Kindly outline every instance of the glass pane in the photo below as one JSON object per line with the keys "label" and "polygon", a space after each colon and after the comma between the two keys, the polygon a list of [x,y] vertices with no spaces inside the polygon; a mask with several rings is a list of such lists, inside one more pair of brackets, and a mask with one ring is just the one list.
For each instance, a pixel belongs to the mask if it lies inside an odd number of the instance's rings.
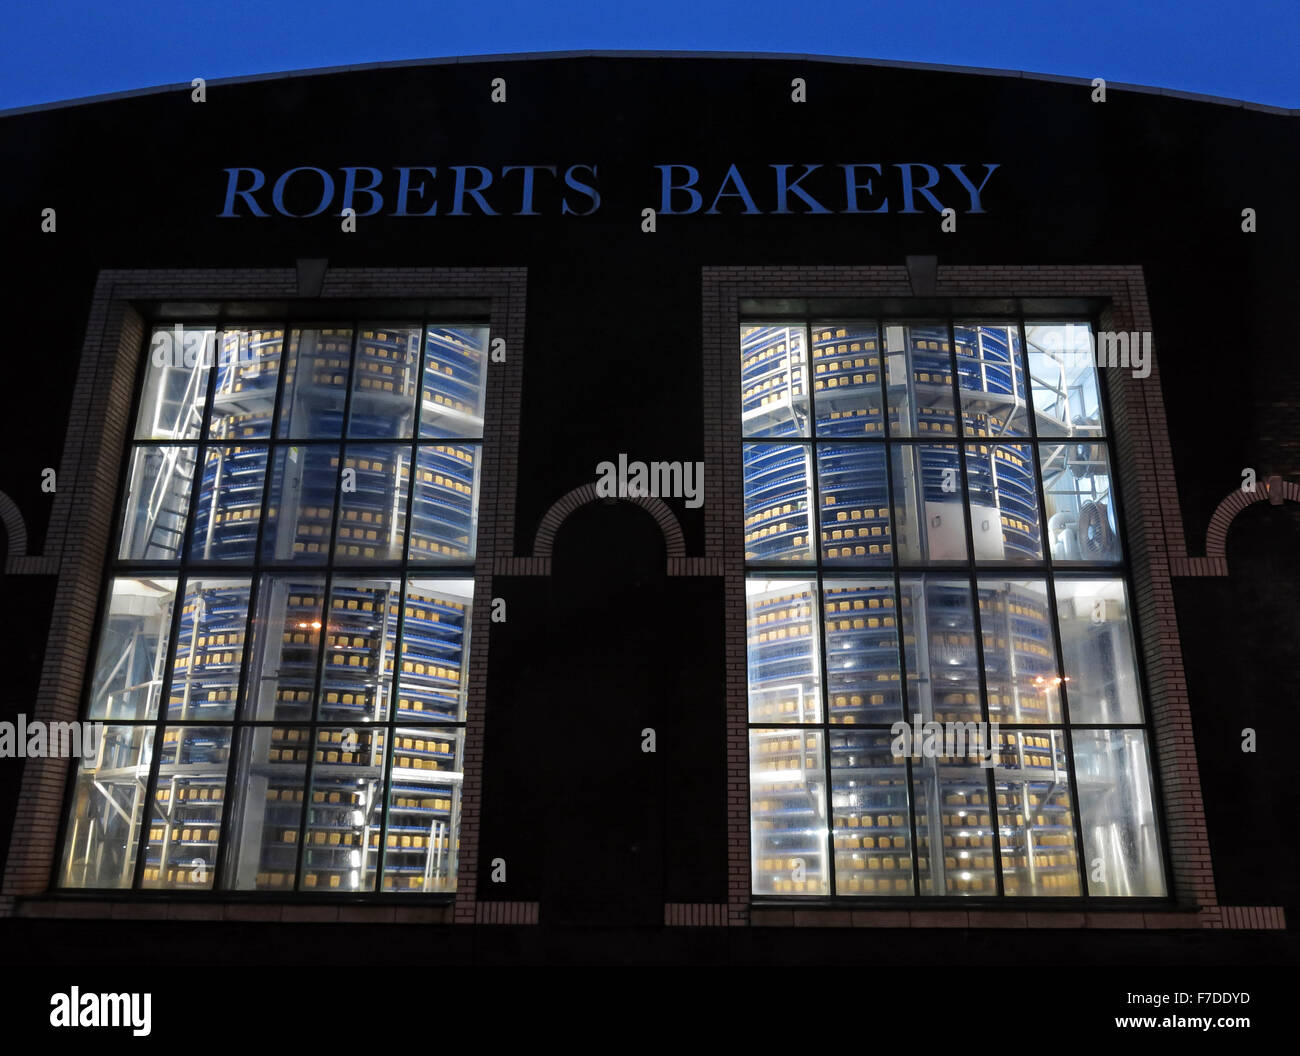
{"label": "glass pane", "polygon": [[231,441],[270,437],[284,332],[281,328],[225,331],[220,334],[221,350],[209,423],[209,437]]}
{"label": "glass pane", "polygon": [[208,727],[169,727],[164,732],[153,812],[145,853],[146,857],[142,880],[143,887],[189,890],[209,890],[213,888],[231,742],[231,729]]}
{"label": "glass pane", "polygon": [[121,539],[118,555],[121,560],[179,560],[189,511],[189,504],[197,454],[194,447],[168,447],[144,446],[134,449],[127,481]]}
{"label": "glass pane", "polygon": [[418,450],[417,480],[411,517],[409,561],[456,562],[472,561],[476,551],[479,446],[439,445],[421,445]]}
{"label": "glass pane", "polygon": [[201,432],[209,375],[215,355],[215,329],[187,329],[177,324],[170,327],[156,327],[152,332],[135,435],[137,439],[196,440]]}
{"label": "glass pane", "polygon": [[401,672],[398,696],[398,720],[464,722],[468,684],[467,669],[474,583],[470,580],[414,580],[408,582],[403,627]]}
{"label": "glass pane", "polygon": [[1055,585],[1070,721],[1077,724],[1135,724],[1143,721],[1133,643],[1124,584],[1120,579],[1076,579],[1057,577]]}
{"label": "glass pane", "polygon": [[1031,444],[993,444],[973,443],[966,446],[966,464],[975,559],[979,561],[1037,561],[1042,559],[1036,478]]}
{"label": "glass pane", "polygon": [[745,520],[746,561],[812,562],[810,447],[803,445],[757,444],[744,444]]}
{"label": "glass pane", "polygon": [[946,561],[967,561],[969,556],[964,515],[961,506],[962,486],[958,446],[954,444],[893,446],[889,456],[893,483],[894,527],[900,562],[904,564],[924,564]]}
{"label": "glass pane", "polygon": [[746,580],[750,721],[800,723],[821,721],[820,686],[820,648],[816,631],[816,585],[809,581],[750,579]]}
{"label": "glass pane", "polygon": [[1028,435],[1027,394],[1019,329],[1016,325],[958,324],[954,329],[964,433],[968,437],[1002,438]]}
{"label": "glass pane", "polygon": [[773,325],[742,326],[740,336],[741,350],[742,436],[791,436],[806,437],[810,435],[806,336],[803,326]]}
{"label": "glass pane", "polygon": [[253,649],[243,715],[246,720],[308,720],[312,715],[323,620],[324,582],[322,578],[295,578],[264,576],[259,582],[256,614],[253,626]]}
{"label": "glass pane", "polygon": [[251,584],[250,580],[192,579],[185,586],[170,689],[168,718],[175,720],[231,720],[234,715],[238,694]]}
{"label": "glass pane", "polygon": [[285,438],[306,439],[339,437],[342,431],[353,331],[345,328],[295,330],[291,332],[286,358],[285,379],[278,436]]}
{"label": "glass pane", "polygon": [[303,564],[322,564],[329,554],[331,528],[339,482],[337,449],[332,446],[291,446],[278,448],[274,457],[267,515],[268,522],[263,542],[263,559],[269,561],[290,561]]}
{"label": "glass pane", "polygon": [[978,585],[989,721],[1005,723],[1058,723],[1062,721],[1059,696],[1061,678],[1058,670],[1053,629],[1045,580],[980,580]]}
{"label": "glass pane", "polygon": [[979,673],[970,585],[967,581],[904,576],[901,581],[902,596],[901,601],[908,694],[911,715],[925,721],[979,722],[982,718],[980,702]]}
{"label": "glass pane", "polygon": [[890,435],[897,437],[955,437],[956,431],[953,399],[950,345],[947,325],[922,324],[918,325],[889,325],[885,327],[887,393]]}
{"label": "glass pane", "polygon": [[1039,449],[1048,522],[1049,545],[1053,562],[1118,563],[1122,558],[1117,513],[1111,492],[1111,477],[1108,457],[1104,443],[1053,442],[1040,444]]}
{"label": "glass pane", "polygon": [[402,439],[412,436],[418,379],[421,328],[379,326],[362,328],[357,342],[349,431],[349,436]]}
{"label": "glass pane", "polygon": [[322,719],[367,723],[387,720],[389,711],[400,600],[400,586],[396,579],[369,579],[335,578],[331,590],[320,713]]}
{"label": "glass pane", "polygon": [[1001,765],[995,771],[1004,893],[1009,896],[1076,896],[1080,894],[1075,837],[1064,736],[1061,730],[1002,733]]}
{"label": "glass pane", "polygon": [[263,446],[209,447],[205,456],[191,539],[191,559],[196,560],[224,560],[251,563],[256,550],[256,541],[264,494],[267,448]]}
{"label": "glass pane", "polygon": [[[384,856],[384,890],[410,893],[455,891],[460,818],[460,795],[463,772],[463,732],[457,729],[441,728],[397,727],[394,732],[393,763]],[[375,846],[379,843],[377,832],[372,838]]]}
{"label": "glass pane", "polygon": [[385,732],[360,726],[323,728],[316,732],[315,759],[303,858],[302,890],[344,891],[353,892],[374,890],[377,861],[377,840],[383,815]]}
{"label": "glass pane", "polygon": [[757,895],[828,895],[826,785],[823,758],[823,732],[803,729],[750,730],[750,756],[752,891]]}
{"label": "glass pane", "polygon": [[987,769],[969,757],[932,755],[919,758],[913,762],[913,781],[920,889],[921,895],[997,895],[996,864],[994,854],[993,822],[989,805]]}
{"label": "glass pane", "polygon": [[1145,732],[1138,730],[1089,730],[1073,732],[1073,743],[1088,879],[1088,894],[1095,896],[1162,896],[1166,893]]}
{"label": "glass pane", "polygon": [[339,490],[339,516],[335,541],[335,561],[342,563],[372,561],[400,561],[403,552],[410,470],[411,450],[409,446],[371,444],[367,445],[350,445],[346,448]]}
{"label": "glass pane", "polygon": [[842,324],[813,324],[812,332],[813,383],[818,435],[825,437],[884,436],[883,376],[877,327],[869,323]]}
{"label": "glass pane", "polygon": [[817,444],[820,499],[822,505],[821,530],[823,557],[826,562],[861,565],[889,565],[892,559],[889,514],[889,488],[885,448],[881,445],[859,443],[849,444]]}
{"label": "glass pane", "polygon": [[175,579],[119,578],[112,581],[108,606],[100,638],[91,691],[89,718],[93,720],[149,720],[157,717],[177,583]]}
{"label": "glass pane", "polygon": [[836,880],[836,895],[910,895],[914,893],[906,767],[903,758],[893,756],[889,732],[837,731],[830,733],[832,793]]}
{"label": "glass pane", "polygon": [[851,724],[889,724],[903,717],[896,603],[893,579],[867,580],[826,580],[824,584],[824,612],[828,692],[831,723]]}
{"label": "glass pane", "polygon": [[239,890],[289,891],[295,887],[299,835],[304,805],[304,785],[311,734],[309,727],[261,727],[245,727],[240,732],[236,782],[232,794],[236,796],[223,887]]}
{"label": "glass pane", "polygon": [[427,437],[482,437],[485,401],[489,340],[487,327],[431,327],[427,328],[421,411],[421,435]]}
{"label": "glass pane", "polygon": [[1028,359],[1038,435],[1042,437],[1061,436],[1099,436],[1102,431],[1102,423],[1093,332],[1089,323],[1026,325]]}
{"label": "glass pane", "polygon": [[129,888],[132,882],[139,831],[147,790],[154,733],[153,727],[110,725],[100,731],[94,753],[81,759],[69,809],[62,869],[62,886],[78,888]]}

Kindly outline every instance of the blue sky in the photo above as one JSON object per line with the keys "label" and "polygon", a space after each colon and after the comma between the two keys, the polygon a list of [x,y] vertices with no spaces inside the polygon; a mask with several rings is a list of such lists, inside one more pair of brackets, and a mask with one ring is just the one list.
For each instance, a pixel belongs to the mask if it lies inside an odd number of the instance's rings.
{"label": "blue sky", "polygon": [[369,62],[509,52],[608,49],[800,52],[1022,70],[1158,86],[1300,108],[1300,0],[888,0],[655,0],[406,0],[319,0],[279,3],[268,0],[102,0],[90,4],[57,0],[15,0],[7,7],[0,47],[0,109],[179,82]]}

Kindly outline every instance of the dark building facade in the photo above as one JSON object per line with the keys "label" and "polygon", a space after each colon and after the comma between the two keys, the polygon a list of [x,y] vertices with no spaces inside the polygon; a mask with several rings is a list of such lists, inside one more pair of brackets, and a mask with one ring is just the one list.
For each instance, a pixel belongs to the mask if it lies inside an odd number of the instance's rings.
{"label": "dark building facade", "polygon": [[[654,960],[708,947],[758,961],[888,934],[903,958],[920,957],[935,929],[1006,933],[1008,948],[1082,951],[1171,949],[1169,934],[1243,961],[1282,957],[1299,864],[1285,806],[1296,717],[1300,377],[1289,344],[1296,222],[1286,197],[1300,159],[1294,112],[1118,84],[817,58],[595,53],[405,64],[194,85],[4,115],[9,455],[2,467],[12,758],[3,759],[4,914],[26,935],[128,919],[170,946],[310,922],[349,942],[401,924],[431,927],[454,952],[465,935],[509,934],[528,958],[582,933],[610,956]],[[305,954],[319,940],[300,928],[284,941]]]}

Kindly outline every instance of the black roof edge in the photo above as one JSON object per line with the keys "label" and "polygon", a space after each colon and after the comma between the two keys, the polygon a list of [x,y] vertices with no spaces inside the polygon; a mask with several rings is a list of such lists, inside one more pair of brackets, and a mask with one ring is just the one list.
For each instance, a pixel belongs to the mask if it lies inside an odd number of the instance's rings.
{"label": "black roof edge", "polygon": [[[557,60],[578,58],[681,59],[712,59],[831,63],[922,71],[1016,78],[1090,87],[1092,79],[1015,70],[802,53],[622,50],[575,50],[571,51],[527,52],[384,61],[212,79],[205,82],[209,86],[228,86],[284,79],[335,75],[344,73],[460,64]],[[1300,110],[1173,89],[1131,84],[1106,80],[1107,89],[1155,95],[1176,99],[1219,105],[1282,116],[1298,116]],[[191,89],[191,82],[169,84],[0,110],[0,118],[122,100]]]}

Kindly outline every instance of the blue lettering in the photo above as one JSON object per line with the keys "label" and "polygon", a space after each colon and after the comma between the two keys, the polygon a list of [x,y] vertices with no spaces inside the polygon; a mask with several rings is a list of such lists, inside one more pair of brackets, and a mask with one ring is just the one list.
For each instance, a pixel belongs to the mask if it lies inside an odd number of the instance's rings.
{"label": "blue lettering", "polygon": [[[449,215],[468,215],[463,207],[466,194],[472,197],[484,214],[493,216],[498,215],[487,203],[480,193],[493,183],[492,173],[486,167],[470,165],[472,166],[452,166],[455,176],[453,208]],[[466,172],[472,169],[479,174],[480,180],[476,187],[467,187],[466,182]]]}
{"label": "blue lettering", "polygon": [[[740,197],[744,202],[746,207],[744,211],[745,215],[762,213],[755,204],[734,163],[729,168],[710,209],[705,212],[716,215],[719,211],[717,207],[718,201],[725,197]],[[729,180],[734,184],[736,190],[728,192],[726,188]]]}
{"label": "blue lettering", "polygon": [[507,166],[502,169],[502,175],[515,171],[520,171],[524,172],[523,186],[522,207],[520,211],[514,214],[518,216],[533,216],[540,215],[533,208],[535,172],[540,169],[556,176],[557,170],[555,166],[544,166],[524,165],[522,166]]}
{"label": "blue lettering", "polygon": [[971,204],[970,213],[983,213],[980,196],[993,171],[1001,166],[997,163],[985,163],[986,173],[978,187],[974,186],[963,173],[961,164],[947,164],[946,166],[959,180],[970,196]]}
{"label": "blue lettering", "polygon": [[[382,175],[379,169],[364,166],[360,167],[346,167],[342,170],[345,175],[341,209],[353,208],[353,199],[356,192],[370,195],[370,207],[366,212],[356,211],[356,216],[361,217],[374,215],[382,209],[383,199],[377,190],[382,180]],[[356,182],[357,172],[368,172],[372,178],[367,186],[357,187]]]}
{"label": "blue lettering", "polygon": [[[936,211],[941,213],[944,207],[930,192],[930,188],[934,187],[939,178],[938,170],[932,166],[918,163],[901,163],[894,166],[901,170],[904,208],[899,211],[903,213],[917,213],[921,211],[914,206],[913,194],[918,192],[925,197]],[[925,170],[929,178],[928,182],[922,186],[914,186],[912,172],[912,168],[920,168]]]}
{"label": "blue lettering", "polygon": [[[662,171],[661,205],[658,211],[658,215],[687,215],[697,212],[702,205],[702,195],[694,188],[699,178],[699,171],[694,166],[675,164],[654,166]],[[674,191],[684,191],[689,195],[692,203],[690,208],[679,212],[672,210],[672,195]],[[685,185],[672,183],[674,169],[683,169],[690,175]]]}
{"label": "blue lettering", "polygon": [[[318,168],[305,166],[287,170],[277,180],[272,193],[272,203],[276,210],[283,216],[300,218],[318,215],[327,209],[334,194],[334,181],[328,173]],[[322,182],[322,195],[319,205],[313,211],[302,214],[294,214],[286,208],[283,199],[285,188],[290,177],[299,172],[313,172],[320,175]]]}
{"label": "blue lettering", "polygon": [[[417,167],[398,167],[399,179],[396,200],[397,207],[392,215],[401,217],[410,216],[433,216],[437,214],[438,202],[435,200],[426,212],[412,214],[407,211],[408,200],[411,190],[411,173],[416,171],[421,172],[426,172],[432,177],[436,178],[437,168],[419,166]],[[427,188],[423,183],[414,188],[416,197],[422,199]]]}
{"label": "blue lettering", "polygon": [[877,163],[871,164],[845,164],[841,166],[845,171],[846,196],[847,208],[843,211],[850,214],[865,213],[888,213],[888,198],[883,199],[879,209],[858,209],[858,189],[864,189],[868,194],[872,194],[872,182],[869,178],[865,183],[858,182],[857,169],[862,168],[874,170],[877,175],[881,175],[881,166]]}
{"label": "blue lettering", "polygon": [[792,166],[786,165],[771,165],[776,171],[776,188],[777,204],[776,215],[788,214],[792,211],[787,206],[788,193],[793,192],[810,207],[807,212],[811,214],[827,214],[832,212],[816,201],[805,191],[797,185],[812,172],[821,167],[820,165],[805,165],[805,171],[792,183],[787,183],[787,170]]}
{"label": "blue lettering", "polygon": [[[234,208],[234,201],[237,196],[242,198],[249,207],[252,215],[265,218],[269,215],[259,207],[252,194],[264,186],[265,176],[261,170],[254,168],[232,168],[222,170],[229,175],[224,208],[219,217],[237,217]],[[238,188],[239,173],[253,173],[252,187]]]}

